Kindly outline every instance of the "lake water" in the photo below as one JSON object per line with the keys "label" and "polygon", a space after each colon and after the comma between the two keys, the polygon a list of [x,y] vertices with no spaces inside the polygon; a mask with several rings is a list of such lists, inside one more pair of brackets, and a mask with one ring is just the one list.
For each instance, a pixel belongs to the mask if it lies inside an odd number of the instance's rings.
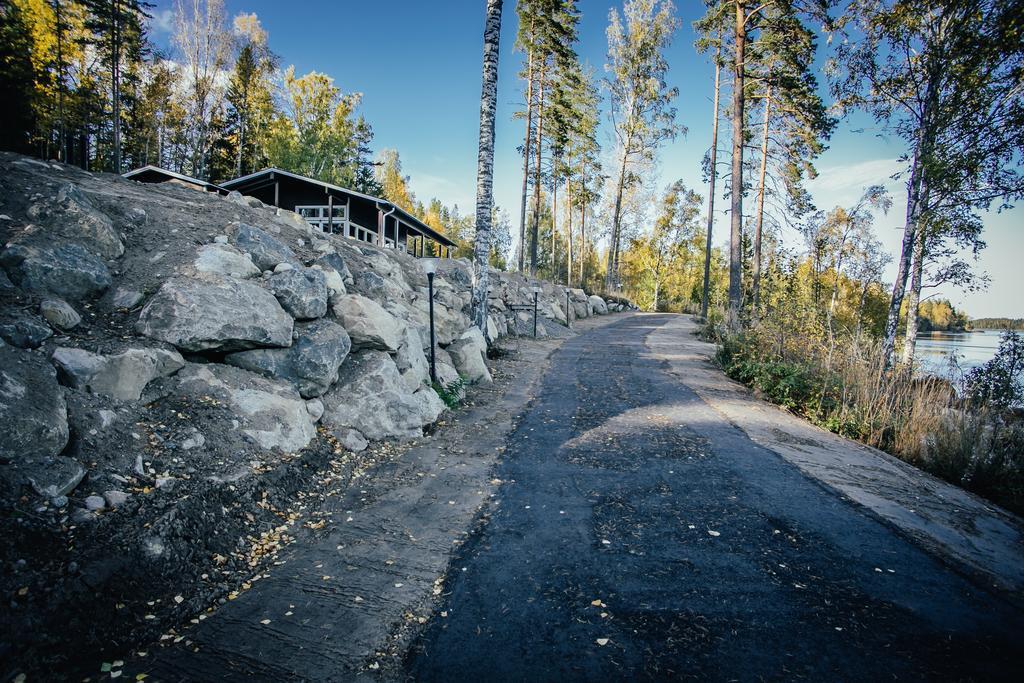
{"label": "lake water", "polygon": [[916,347],[916,357],[925,372],[948,377],[950,373],[950,358],[954,356],[962,372],[966,372],[983,364],[995,356],[1001,335],[999,330],[966,332],[930,332],[919,335]]}

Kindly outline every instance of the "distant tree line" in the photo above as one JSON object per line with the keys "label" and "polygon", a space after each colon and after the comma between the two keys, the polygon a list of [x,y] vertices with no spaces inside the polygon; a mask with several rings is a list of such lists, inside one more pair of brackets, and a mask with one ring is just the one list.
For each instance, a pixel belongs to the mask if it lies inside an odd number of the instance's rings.
{"label": "distant tree line", "polygon": [[1024,331],[1024,318],[1006,318],[997,317],[993,318],[978,318],[970,320],[969,325],[969,329],[980,330],[1007,330]]}

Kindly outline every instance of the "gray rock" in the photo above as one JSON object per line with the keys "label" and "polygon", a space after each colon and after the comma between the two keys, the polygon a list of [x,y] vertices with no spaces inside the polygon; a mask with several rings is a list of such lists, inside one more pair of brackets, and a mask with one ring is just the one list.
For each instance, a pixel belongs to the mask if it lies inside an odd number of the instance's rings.
{"label": "gray rock", "polygon": [[604,315],[608,313],[608,308],[606,303],[600,296],[592,295],[587,299],[595,315]]}
{"label": "gray rock", "polygon": [[23,315],[15,315],[11,317],[0,320],[0,338],[15,347],[26,349],[34,349],[41,345],[43,341],[52,336],[51,328],[43,322],[36,318]]}
{"label": "gray rock", "polygon": [[307,411],[314,422],[318,422],[324,413],[324,407],[323,402],[319,399],[311,399],[306,401],[306,405]]}
{"label": "gray rock", "polygon": [[60,453],[68,442],[69,435],[66,406],[63,389],[59,386],[54,368],[39,354],[19,350],[9,346],[1,346],[0,351],[0,460],[15,461],[49,458]]}
{"label": "gray rock", "polygon": [[126,492],[115,490],[103,492],[103,498],[108,508],[118,508],[124,505],[127,501],[130,495]]}
{"label": "gray rock", "polygon": [[294,269],[294,266],[290,263],[278,263],[273,269],[273,273],[280,273]]}
{"label": "gray rock", "polygon": [[329,320],[316,320],[306,323],[296,323],[292,347],[284,349],[260,349],[231,353],[224,357],[226,363],[294,384],[304,398],[320,396],[336,381],[340,367],[351,348],[351,340],[343,327]]}
{"label": "gray rock", "polygon": [[147,384],[156,378],[170,375],[184,367],[185,361],[177,351],[154,348],[134,348],[115,355],[100,355],[76,348],[59,347],[54,351],[52,358],[62,382],[73,388],[120,400],[139,400]]}
{"label": "gray rock", "polygon": [[131,309],[138,305],[144,298],[142,293],[136,290],[121,287],[117,287],[113,292],[110,299],[111,304],[114,308],[125,309]]}
{"label": "gray rock", "polygon": [[332,251],[322,255],[315,261],[314,266],[320,266],[324,271],[333,270],[341,277],[343,282],[349,282],[353,280],[352,275],[344,259],[341,254]]}
{"label": "gray rock", "polygon": [[423,349],[421,334],[407,326],[404,341],[395,356],[395,362],[409,391],[413,392],[422,386],[429,384],[429,363]]}
{"label": "gray rock", "polygon": [[328,292],[329,304],[333,304],[337,298],[346,294],[347,290],[342,277],[338,272],[331,268],[326,268],[318,264],[313,264],[312,269],[317,270],[323,273],[325,282]]}
{"label": "gray rock", "polygon": [[460,376],[464,377],[469,383],[489,383],[493,380],[485,362],[487,346],[483,335],[477,327],[471,327],[462,334],[460,338],[447,347],[447,351],[451,357]]}
{"label": "gray rock", "polygon": [[9,278],[4,270],[0,269],[0,291],[11,290],[15,289],[15,285]]}
{"label": "gray rock", "polygon": [[325,412],[320,422],[332,431],[345,427],[358,430],[364,437],[375,440],[391,437],[411,438],[422,435],[423,426],[434,422],[444,409],[444,405],[433,389],[425,387],[411,394],[391,357],[383,351],[368,350],[354,356],[345,364],[338,382],[324,396]]}
{"label": "gray rock", "polygon": [[184,450],[192,450],[203,446],[206,442],[204,435],[194,428],[192,428],[189,433],[190,434],[179,443],[179,447]]}
{"label": "gray rock", "polygon": [[392,352],[398,351],[404,340],[404,323],[372,300],[356,294],[348,294],[337,299],[332,308],[334,314],[349,334],[354,348],[365,349],[369,348],[386,350]]}
{"label": "gray rock", "polygon": [[78,326],[81,322],[81,316],[76,312],[74,308],[64,301],[59,299],[48,299],[41,302],[40,307],[40,313],[53,328],[60,330],[69,330]]}
{"label": "gray rock", "polygon": [[227,245],[229,240],[227,235],[218,235],[214,237],[214,243],[216,244]]}
{"label": "gray rock", "polygon": [[106,502],[104,498],[100,496],[92,495],[85,498],[84,504],[86,509],[90,511],[100,511],[106,508]]}
{"label": "gray rock", "polygon": [[193,263],[194,270],[204,273],[212,273],[227,276],[237,273],[244,278],[251,278],[260,275],[261,271],[253,262],[249,255],[227,244],[208,244],[200,247],[196,258]]}
{"label": "gray rock", "polygon": [[82,465],[71,458],[64,456],[56,456],[21,464],[22,483],[27,483],[41,496],[52,501],[64,497],[78,486],[87,472]]}
{"label": "gray rock", "polygon": [[234,244],[241,250],[248,253],[257,267],[263,270],[271,270],[282,262],[298,265],[298,260],[292,250],[283,243],[262,230],[245,224],[240,224],[234,235]]}
{"label": "gray rock", "polygon": [[345,449],[352,452],[360,452],[364,450],[368,447],[368,441],[359,431],[351,428],[343,427],[333,429],[332,434],[341,446]]}
{"label": "gray rock", "polygon": [[263,288],[249,282],[210,276],[209,282],[175,277],[165,282],[142,310],[136,328],[139,333],[174,345],[181,349],[192,351],[214,350],[231,351],[260,347],[285,347],[291,344],[293,320],[281,307],[275,297]]}
{"label": "gray rock", "polygon": [[320,318],[326,314],[328,305],[328,292],[325,278],[322,271],[310,268],[308,269],[293,269],[275,274],[269,280],[269,288],[277,298],[283,308],[296,319],[307,319]]}
{"label": "gray rock", "polygon": [[55,201],[39,202],[28,209],[29,217],[38,223],[25,237],[37,244],[61,241],[76,242],[103,259],[114,259],[124,254],[124,246],[121,237],[108,216],[96,209],[78,187],[70,183],[64,185],[58,190]]}
{"label": "gray rock", "polygon": [[12,281],[24,290],[43,293],[51,293],[62,298],[75,301],[95,296],[103,292],[111,283],[111,277],[105,263],[78,244],[65,243],[52,246],[34,246],[15,244],[0,253],[0,264]]}
{"label": "gray rock", "polygon": [[305,447],[315,435],[315,429],[304,400],[289,384],[269,379],[239,368],[212,363],[203,365],[189,364],[172,378],[176,392],[194,400],[209,396],[225,403],[235,414],[238,424],[237,429],[265,449],[294,453]]}

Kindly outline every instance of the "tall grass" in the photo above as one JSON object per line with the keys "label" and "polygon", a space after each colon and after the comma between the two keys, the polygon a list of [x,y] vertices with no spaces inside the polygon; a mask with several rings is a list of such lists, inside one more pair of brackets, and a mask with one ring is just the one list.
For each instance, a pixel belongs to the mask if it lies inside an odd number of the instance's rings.
{"label": "tall grass", "polygon": [[1024,423],[1010,406],[968,399],[963,389],[944,379],[918,376],[908,369],[884,370],[880,343],[873,338],[855,333],[838,339],[806,330],[799,330],[789,322],[761,321],[736,336],[727,333],[712,315],[703,335],[719,340],[718,362],[729,376],[751,386],[766,398],[831,431],[876,447],[1019,513],[1024,512]]}

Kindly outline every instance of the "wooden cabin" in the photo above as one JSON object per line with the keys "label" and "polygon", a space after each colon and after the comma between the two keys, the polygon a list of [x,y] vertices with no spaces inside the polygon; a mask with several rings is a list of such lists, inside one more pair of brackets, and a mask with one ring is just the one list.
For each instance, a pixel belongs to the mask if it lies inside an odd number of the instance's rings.
{"label": "wooden cabin", "polygon": [[229,191],[218,185],[213,183],[174,172],[152,165],[146,165],[123,174],[123,177],[140,182],[149,183],[163,183],[168,182],[207,192],[215,192],[225,196]]}
{"label": "wooden cabin", "polygon": [[275,168],[269,168],[217,185],[152,166],[148,166],[123,174],[127,178],[143,182],[176,182],[190,184],[200,189],[226,194],[232,191],[257,198],[263,203],[292,211],[304,217],[315,229],[387,248],[397,248],[417,256],[433,256],[450,257],[457,243],[387,200]]}
{"label": "wooden cabin", "polygon": [[303,216],[314,228],[387,248],[397,248],[417,256],[450,256],[456,243],[387,200],[278,169],[270,168],[221,184],[224,188],[257,198],[267,204],[290,210]]}

